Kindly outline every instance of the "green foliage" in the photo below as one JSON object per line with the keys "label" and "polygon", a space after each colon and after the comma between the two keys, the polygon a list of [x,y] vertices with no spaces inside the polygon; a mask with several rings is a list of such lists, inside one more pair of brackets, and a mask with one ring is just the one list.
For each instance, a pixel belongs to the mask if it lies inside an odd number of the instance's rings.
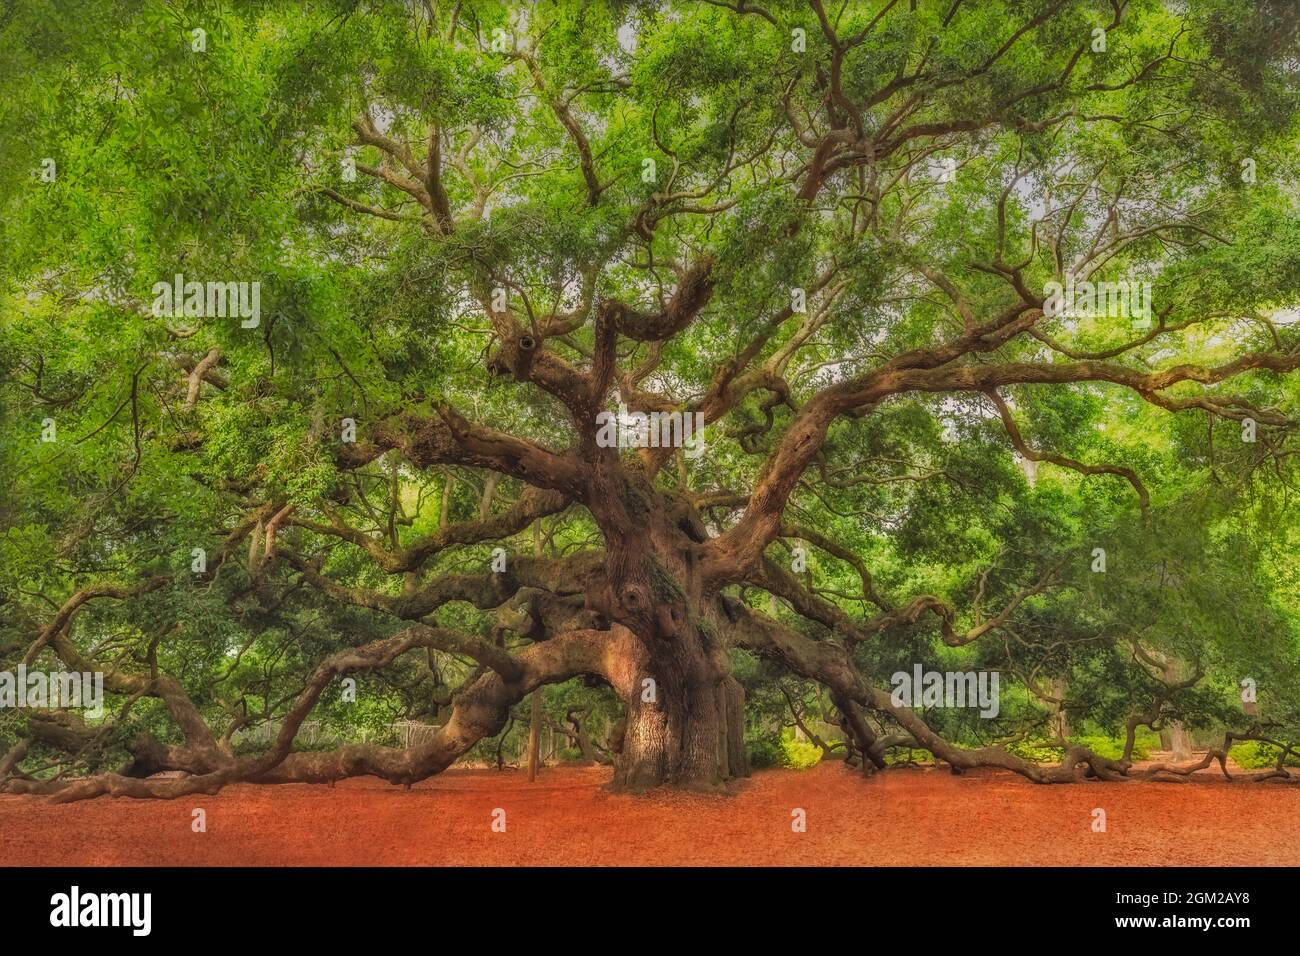
{"label": "green foliage", "polygon": [[[1258,741],[1250,741],[1236,744],[1229,749],[1229,758],[1243,768],[1254,770],[1275,768],[1280,754],[1280,748]],[[1300,758],[1290,754],[1285,761],[1285,767],[1300,767]]]}
{"label": "green foliage", "polygon": [[1044,742],[1022,741],[1016,741],[1006,746],[1009,752],[1030,761],[1043,764],[1059,763],[1064,753],[1064,749]]}
{"label": "green foliage", "polygon": [[[1059,763],[1064,757],[1064,747],[1046,741],[1016,741],[1007,746],[1008,751],[1029,760],[1041,763]],[[1102,757],[1111,760],[1119,760],[1123,757],[1124,739],[1094,735],[1075,735],[1068,740],[1071,745],[1083,746]],[[1149,759],[1151,749],[1159,746],[1159,741],[1152,733],[1139,731],[1132,752],[1132,759],[1136,761]]]}
{"label": "green foliage", "polygon": [[807,769],[817,764],[822,758],[822,750],[811,742],[797,740],[792,735],[781,739],[781,765],[789,769],[800,770]]}
{"label": "green foliage", "polygon": [[767,732],[747,734],[745,740],[747,754],[750,765],[753,769],[764,769],[783,765],[784,755],[783,742],[778,734]]}

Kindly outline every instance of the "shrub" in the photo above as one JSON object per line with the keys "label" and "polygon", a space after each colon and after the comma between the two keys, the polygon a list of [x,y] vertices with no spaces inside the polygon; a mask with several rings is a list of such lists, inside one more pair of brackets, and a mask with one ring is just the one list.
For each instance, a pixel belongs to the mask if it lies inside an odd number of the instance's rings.
{"label": "shrub", "polygon": [[1041,741],[1032,741],[1023,740],[1010,743],[1006,747],[1007,751],[1023,759],[1036,763],[1059,763],[1063,755],[1063,750],[1058,746],[1053,746]]}
{"label": "shrub", "polygon": [[796,740],[792,737],[781,741],[782,765],[790,769],[800,770],[810,768],[819,762],[822,756],[822,749],[809,742]]}
{"label": "shrub", "polygon": [[[1059,745],[1042,740],[1027,740],[1010,743],[1006,748],[1010,753],[1038,764],[1058,763],[1064,758],[1064,748]],[[1124,740],[1120,738],[1101,736],[1075,736],[1070,739],[1071,744],[1085,746],[1101,757],[1112,760],[1119,760],[1123,755]],[[1140,733],[1136,736],[1132,756],[1133,760],[1143,760],[1149,757],[1149,741],[1144,739],[1144,735]]]}
{"label": "shrub", "polygon": [[762,769],[780,765],[783,757],[781,742],[778,735],[768,732],[751,734],[746,736],[746,749],[748,754],[750,766],[755,769]]}
{"label": "shrub", "polygon": [[[1248,769],[1270,769],[1275,767],[1280,748],[1258,741],[1249,741],[1232,746],[1229,751],[1230,758],[1241,767]],[[1300,760],[1291,755],[1286,762],[1286,766],[1300,766]]]}
{"label": "shrub", "polygon": [[[1118,760],[1123,756],[1124,739],[1101,736],[1082,736],[1073,738],[1070,742],[1086,746],[1099,756],[1113,760]],[[1139,732],[1136,736],[1132,756],[1132,760],[1146,760],[1150,754],[1150,744],[1152,740],[1159,741],[1154,735],[1145,735]]]}

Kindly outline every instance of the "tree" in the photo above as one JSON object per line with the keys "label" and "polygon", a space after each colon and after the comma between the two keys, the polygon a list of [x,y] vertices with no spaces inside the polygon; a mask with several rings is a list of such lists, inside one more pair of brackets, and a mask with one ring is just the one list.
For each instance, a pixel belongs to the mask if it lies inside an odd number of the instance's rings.
{"label": "tree", "polygon": [[[1286,3],[1010,2],[466,3],[331,2],[213,12],[200,6],[89,4],[76,25],[38,1],[15,8],[5,29],[5,270],[6,564],[7,648],[23,660],[106,672],[115,717],[48,777],[22,767],[33,734],[19,726],[5,767],[11,791],[170,797],[242,781],[329,781],[364,773],[407,784],[438,772],[503,727],[530,692],[575,678],[612,689],[624,713],[614,786],[714,788],[748,772],[737,655],[754,655],[827,690],[861,765],[881,769],[891,747],[920,747],[956,769],[998,765],[1042,782],[1133,773],[1131,765],[1075,744],[1050,768],[996,746],[960,746],[982,733],[894,703],[885,667],[962,649],[1018,669],[1010,638],[1051,678],[1089,710],[1107,706],[1086,666],[1126,675],[1125,706],[1180,721],[1211,634],[1145,637],[1108,624],[1137,616],[1142,586],[1126,580],[1119,608],[1092,604],[1100,542],[1126,539],[1105,573],[1141,564],[1169,515],[1213,500],[1215,528],[1258,531],[1246,493],[1285,494],[1300,341],[1282,313],[1300,289],[1295,183],[1296,11]],[[340,678],[378,682],[408,716],[429,712],[426,689],[459,678],[446,718],[424,744],[293,750],[296,732],[317,706],[341,708]],[[1248,614],[1285,632],[1257,661],[1286,676],[1297,645],[1259,541]],[[85,748],[130,751],[119,772],[75,776]],[[280,728],[265,753],[237,753],[235,733],[271,720]],[[1293,688],[1284,675],[1265,688],[1275,720]],[[1237,735],[1283,734],[1243,719]],[[1227,634],[1227,609],[1200,607]]]}

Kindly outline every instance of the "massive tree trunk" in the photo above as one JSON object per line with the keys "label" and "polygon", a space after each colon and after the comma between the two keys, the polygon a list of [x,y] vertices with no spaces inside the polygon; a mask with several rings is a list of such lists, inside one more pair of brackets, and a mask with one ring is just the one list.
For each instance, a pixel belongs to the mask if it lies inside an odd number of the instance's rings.
{"label": "massive tree trunk", "polygon": [[615,761],[614,788],[638,793],[665,784],[696,790],[718,790],[728,778],[747,774],[742,734],[735,719],[743,716],[743,689],[726,673],[721,649],[710,646],[713,639],[709,628],[695,622],[679,631],[679,640],[653,644],[638,642],[639,658],[635,663],[636,676],[630,693],[625,698],[626,714],[622,743]]}
{"label": "massive tree trunk", "polygon": [[698,561],[698,547],[707,539],[698,514],[687,501],[655,487],[651,476],[622,469],[615,454],[598,455],[590,506],[606,537],[605,590],[588,601],[628,633],[630,652],[621,665],[623,681],[617,685],[626,709],[622,743],[615,758],[614,788],[638,793],[665,784],[689,789],[719,790],[736,769],[744,768],[743,740],[735,740],[729,718],[738,688],[730,685],[727,646],[720,638],[717,596]]}

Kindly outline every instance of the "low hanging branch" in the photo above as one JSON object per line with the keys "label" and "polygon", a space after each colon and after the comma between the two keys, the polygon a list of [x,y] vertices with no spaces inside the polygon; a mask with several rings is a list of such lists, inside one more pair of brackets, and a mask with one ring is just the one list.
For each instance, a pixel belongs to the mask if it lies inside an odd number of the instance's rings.
{"label": "low hanging branch", "polygon": [[1090,466],[1058,454],[1036,452],[1025,442],[1005,402],[995,389],[985,393],[997,409],[1011,442],[1021,456],[1032,462],[1049,462],[1075,471],[1086,476],[1105,474],[1121,477],[1128,481],[1138,495],[1142,511],[1146,512],[1150,506],[1150,495],[1134,471],[1126,467],[1110,465]]}

